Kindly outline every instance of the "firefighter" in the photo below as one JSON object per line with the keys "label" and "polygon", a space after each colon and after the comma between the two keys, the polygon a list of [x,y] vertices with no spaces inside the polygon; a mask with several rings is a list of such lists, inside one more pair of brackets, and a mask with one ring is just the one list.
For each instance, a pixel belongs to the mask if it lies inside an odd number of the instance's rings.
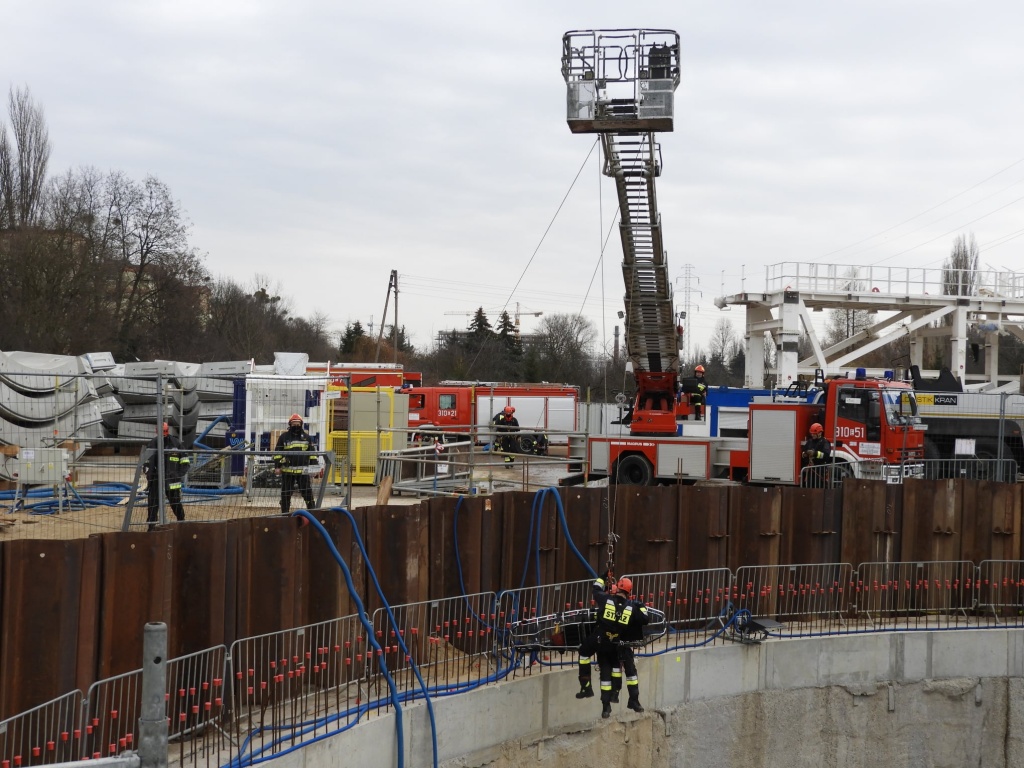
{"label": "firefighter", "polygon": [[814,477],[809,477],[810,483],[813,487],[824,487],[826,478],[826,471],[825,466],[831,463],[832,446],[828,439],[824,437],[824,430],[820,423],[815,422],[810,425],[808,437],[801,449],[802,466],[809,466],[819,468],[810,473]]}
{"label": "firefighter", "polygon": [[613,696],[612,667],[620,661],[625,671],[628,696],[627,708],[639,713],[645,711],[639,701],[639,689],[634,655],[627,642],[642,639],[643,626],[649,621],[645,604],[632,599],[632,581],[627,577],[621,577],[616,584],[615,593],[603,593],[596,601],[596,617],[598,633],[598,659],[601,684],[602,718],[610,718]]}
{"label": "firefighter", "polygon": [[705,369],[703,365],[697,365],[694,370],[694,377],[696,380],[696,392],[692,394],[690,399],[691,403],[694,407],[694,413],[697,420],[703,420],[704,406],[706,402],[707,388],[707,381],[705,377]]}
{"label": "firefighter", "polygon": [[[592,657],[599,652],[600,644],[600,632],[596,623],[593,630],[581,643],[578,650],[579,659],[578,678],[580,685],[580,690],[576,695],[576,699],[581,699],[593,697],[592,680]],[[596,579],[592,586],[592,601],[596,604],[602,600],[606,593],[614,594],[616,587],[614,576],[609,568],[604,574]],[[618,694],[621,689],[621,670],[616,662],[612,672],[612,679],[613,687],[611,701],[616,704],[618,700]]]}
{"label": "firefighter", "polygon": [[511,406],[505,406],[503,410],[495,416],[492,422],[495,426],[497,434],[495,444],[498,450],[505,453],[504,462],[510,464],[514,462],[514,457],[509,454],[515,453],[515,438],[514,434],[519,428],[519,422],[514,416],[515,408]]}
{"label": "firefighter", "polygon": [[288,515],[293,491],[298,490],[309,510],[315,507],[308,468],[320,465],[310,435],[304,430],[302,416],[294,412],[288,419],[288,430],[281,434],[277,442],[273,459],[275,466],[275,473],[281,475],[282,484],[280,505],[282,514]]}
{"label": "firefighter", "polygon": [[183,521],[185,516],[182,500],[182,488],[185,477],[190,465],[189,455],[182,451],[182,445],[176,437],[170,434],[169,424],[165,421],[162,426],[162,437],[154,437],[147,449],[152,451],[143,468],[147,481],[147,500],[148,512],[147,519],[150,531],[158,521],[160,500],[159,490],[159,445],[162,439],[163,449],[163,475],[165,498],[178,521]]}

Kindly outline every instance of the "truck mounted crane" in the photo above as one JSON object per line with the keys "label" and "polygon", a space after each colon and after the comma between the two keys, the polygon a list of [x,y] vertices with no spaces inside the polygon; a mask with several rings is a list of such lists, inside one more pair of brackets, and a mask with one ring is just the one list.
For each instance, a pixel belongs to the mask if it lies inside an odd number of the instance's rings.
{"label": "truck mounted crane", "polygon": [[679,35],[673,31],[656,29],[570,31],[563,36],[562,72],[567,88],[567,122],[572,133],[599,134],[604,156],[603,173],[616,181],[623,255],[625,346],[636,387],[628,437],[591,437],[587,442],[587,472],[592,479],[608,476],[609,482],[646,485],[658,482],[727,477],[765,483],[798,483],[801,475],[800,443],[812,423],[821,423],[835,446],[843,448],[844,464],[836,475],[877,476],[892,481],[920,474],[923,438],[912,390],[903,383],[858,379],[823,382],[819,401],[751,403],[747,438],[687,435],[677,421],[688,412],[687,398],[679,398],[681,329],[677,326],[654,180],[661,175],[661,150],[654,133],[674,130],[674,93],[680,81]]}

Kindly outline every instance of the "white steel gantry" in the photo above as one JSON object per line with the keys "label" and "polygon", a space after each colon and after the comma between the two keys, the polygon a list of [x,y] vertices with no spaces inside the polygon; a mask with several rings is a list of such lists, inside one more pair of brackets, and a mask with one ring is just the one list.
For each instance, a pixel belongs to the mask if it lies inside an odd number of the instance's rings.
{"label": "white steel gantry", "polygon": [[[785,388],[801,374],[809,375],[819,368],[832,375],[852,369],[864,355],[904,336],[909,336],[910,364],[922,368],[924,338],[948,335],[950,370],[963,384],[967,384],[966,363],[969,328],[978,329],[984,340],[985,380],[996,386],[1018,378],[998,374],[999,334],[1008,332],[1024,342],[1024,273],[938,268],[913,268],[785,262],[767,266],[764,293],[747,292],[716,298],[716,306],[742,305],[746,307],[745,386],[755,388],[765,386],[764,337],[770,332],[775,345],[775,385]],[[877,313],[874,324],[824,349],[809,313],[834,309]],[[813,350],[811,356],[799,360],[798,348],[801,332],[806,333]],[[927,376],[938,372],[921,370]]]}

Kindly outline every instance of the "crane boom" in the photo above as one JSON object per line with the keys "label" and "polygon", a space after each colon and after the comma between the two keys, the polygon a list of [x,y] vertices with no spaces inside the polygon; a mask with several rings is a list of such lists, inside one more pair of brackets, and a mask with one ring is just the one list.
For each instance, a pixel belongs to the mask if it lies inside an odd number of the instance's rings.
{"label": "crane boom", "polygon": [[672,30],[634,30],[570,31],[563,36],[562,73],[567,85],[567,121],[572,133],[600,133],[604,155],[603,173],[615,180],[619,205],[625,291],[624,336],[627,359],[631,362],[638,390],[630,430],[635,434],[675,434],[675,393],[679,370],[679,334],[664,249],[655,182],[661,171],[660,146],[655,139],[655,131],[673,130],[674,92],[679,82],[679,35]]}

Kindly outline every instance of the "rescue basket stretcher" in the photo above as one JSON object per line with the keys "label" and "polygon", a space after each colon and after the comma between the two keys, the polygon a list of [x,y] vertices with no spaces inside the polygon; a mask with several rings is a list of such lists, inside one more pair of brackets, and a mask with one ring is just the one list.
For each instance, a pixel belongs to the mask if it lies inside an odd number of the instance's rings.
{"label": "rescue basket stretcher", "polygon": [[[595,628],[595,611],[589,607],[564,611],[542,616],[537,616],[511,622],[507,626],[509,640],[513,648],[520,652],[531,652],[544,650],[563,651],[574,651]],[[641,636],[621,639],[619,644],[638,649],[647,646],[667,634],[668,624],[663,611],[648,607],[647,612],[649,622],[643,625]]]}

